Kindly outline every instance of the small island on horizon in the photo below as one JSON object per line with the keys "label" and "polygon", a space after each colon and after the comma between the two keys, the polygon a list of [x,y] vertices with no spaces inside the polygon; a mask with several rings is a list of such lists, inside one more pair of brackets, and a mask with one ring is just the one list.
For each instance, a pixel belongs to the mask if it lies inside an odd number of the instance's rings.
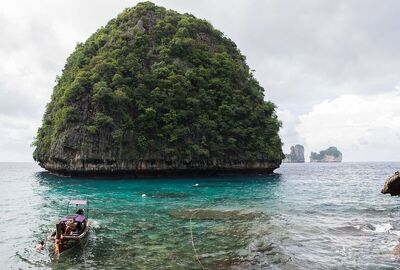
{"label": "small island on horizon", "polygon": [[337,148],[337,147],[332,146],[328,148],[328,149],[320,151],[319,153],[313,152],[311,152],[310,158],[310,162],[342,162],[342,154]]}
{"label": "small island on horizon", "polygon": [[296,146],[291,146],[290,150],[291,150],[290,154],[285,154],[285,159],[281,162],[286,163],[303,163],[305,162],[304,153],[304,146],[303,146],[299,144],[294,145]]}
{"label": "small island on horizon", "polygon": [[[342,154],[337,148],[337,147],[332,146],[328,148],[328,149],[320,151],[319,153],[313,152],[312,151],[310,157],[310,161],[311,163],[318,162],[341,162],[342,160]],[[301,144],[297,144],[293,146],[291,146],[289,154],[285,154],[284,153],[285,157],[282,161],[284,163],[305,163],[304,152],[304,146],[300,145]]]}

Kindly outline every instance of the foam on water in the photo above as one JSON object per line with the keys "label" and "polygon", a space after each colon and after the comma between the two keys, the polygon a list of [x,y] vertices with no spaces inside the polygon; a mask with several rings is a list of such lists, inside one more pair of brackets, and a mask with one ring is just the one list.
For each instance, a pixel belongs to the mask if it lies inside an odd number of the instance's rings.
{"label": "foam on water", "polygon": [[387,232],[393,229],[393,226],[389,223],[383,223],[379,224],[372,224],[375,229],[374,231],[378,233],[382,233]]}
{"label": "foam on water", "polygon": [[362,225],[355,225],[354,228],[358,229],[364,232],[378,233],[382,233],[387,232],[393,229],[393,226],[389,223],[381,223],[373,224],[367,223],[367,224],[360,226]]}
{"label": "foam on water", "polygon": [[101,225],[99,220],[90,219],[89,222],[89,226],[90,224],[91,228],[95,229],[100,228]]}

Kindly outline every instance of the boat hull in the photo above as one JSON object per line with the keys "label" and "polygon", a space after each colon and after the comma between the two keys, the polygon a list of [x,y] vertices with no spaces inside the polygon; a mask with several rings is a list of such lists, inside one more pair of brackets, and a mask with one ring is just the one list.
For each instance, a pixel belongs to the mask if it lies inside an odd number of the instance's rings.
{"label": "boat hull", "polygon": [[[59,253],[61,253],[75,246],[85,242],[89,233],[90,227],[88,224],[85,229],[82,233],[78,235],[74,235],[62,236],[62,239],[60,239],[59,247]],[[50,236],[53,241],[57,240],[56,239],[56,232],[54,231]]]}

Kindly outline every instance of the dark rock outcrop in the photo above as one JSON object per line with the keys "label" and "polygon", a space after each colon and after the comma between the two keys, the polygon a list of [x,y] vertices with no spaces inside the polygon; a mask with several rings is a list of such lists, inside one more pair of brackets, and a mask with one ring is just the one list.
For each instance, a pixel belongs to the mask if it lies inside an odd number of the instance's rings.
{"label": "dark rock outcrop", "polygon": [[342,160],[342,154],[336,147],[332,146],[328,148],[328,149],[320,151],[319,153],[311,152],[310,158],[310,162],[341,162]]}
{"label": "dark rock outcrop", "polygon": [[44,168],[53,173],[64,175],[111,176],[127,175],[143,176],[255,173],[270,173],[280,165],[283,155],[278,133],[280,126],[273,103],[264,100],[264,90],[255,79],[236,45],[208,22],[187,14],[182,14],[145,2],[126,10],[95,33],[85,43],[80,43],[69,57],[61,75],[57,80],[35,141],[34,159]]}
{"label": "dark rock outcrop", "polygon": [[388,192],[391,196],[400,195],[400,172],[398,171],[397,170],[394,174],[387,179],[382,190],[381,189],[381,193],[386,194],[388,194]]}
{"label": "dark rock outcrop", "polygon": [[283,162],[288,163],[303,163],[305,162],[304,153],[304,147],[301,145],[298,144],[294,146],[291,146],[291,150],[290,154],[285,154],[285,158],[283,161]]}

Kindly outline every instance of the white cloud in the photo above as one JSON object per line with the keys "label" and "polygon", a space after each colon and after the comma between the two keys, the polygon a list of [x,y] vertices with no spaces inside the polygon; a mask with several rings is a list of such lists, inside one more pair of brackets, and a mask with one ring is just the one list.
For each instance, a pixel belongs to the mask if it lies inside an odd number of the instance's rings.
{"label": "white cloud", "polygon": [[[250,68],[256,70],[255,76],[266,90],[266,96],[279,106],[279,116],[283,123],[281,134],[287,149],[292,144],[303,143],[303,139],[294,128],[298,123],[298,116],[310,111],[313,105],[320,103],[324,100],[347,94],[364,95],[381,93],[399,84],[400,57],[400,33],[398,11],[400,7],[400,1],[388,0],[384,2],[356,0],[352,1],[308,0],[301,1],[213,0],[192,1],[172,0],[154,0],[156,4],[182,12],[187,12],[206,19],[232,39],[247,58]],[[34,138],[46,105],[49,100],[56,75],[60,75],[67,57],[73,50],[77,42],[84,42],[90,35],[125,8],[134,6],[139,0],[67,0],[58,1],[50,0],[33,1],[29,0],[1,0],[0,5],[0,117],[7,117],[0,124],[0,160],[31,160],[30,141],[21,149],[27,137]],[[36,126],[28,129],[12,127],[16,123],[31,124]],[[362,157],[362,147],[351,151],[352,158]],[[359,143],[370,143],[365,136]],[[387,159],[395,158],[389,153]]]}
{"label": "white cloud", "polygon": [[0,125],[1,129],[0,136],[0,162],[12,161],[15,162],[23,162],[32,161],[32,150],[31,144],[36,133],[39,122],[33,118],[25,117],[8,116],[0,114]]}
{"label": "white cloud", "polygon": [[299,118],[291,112],[288,110],[278,110],[277,113],[279,119],[282,123],[282,127],[280,130],[279,134],[281,137],[284,143],[283,148],[284,153],[290,153],[290,147],[293,145],[300,144],[304,144],[304,140],[300,139],[297,130],[294,128],[298,125],[299,121]]}
{"label": "white cloud", "polygon": [[399,146],[400,138],[400,90],[380,94],[370,95],[343,95],[331,100],[326,100],[319,104],[314,106],[310,112],[299,117],[299,124],[296,125],[295,129],[304,140],[307,151],[317,151],[322,150],[332,145],[337,147],[344,153],[344,160],[348,161],[359,160],[367,161],[400,160],[400,150]]}

